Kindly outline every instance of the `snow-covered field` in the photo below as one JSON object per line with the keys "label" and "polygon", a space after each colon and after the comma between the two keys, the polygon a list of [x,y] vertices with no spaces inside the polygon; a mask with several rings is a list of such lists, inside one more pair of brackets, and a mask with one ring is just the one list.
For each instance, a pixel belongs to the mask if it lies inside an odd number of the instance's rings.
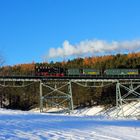
{"label": "snow-covered field", "polygon": [[102,116],[87,116],[79,114],[74,113],[74,115],[62,114],[64,115],[51,114],[28,112],[17,111],[7,110],[0,109],[0,140],[54,140],[139,140],[140,138],[140,120],[132,119],[128,119],[116,120]]}

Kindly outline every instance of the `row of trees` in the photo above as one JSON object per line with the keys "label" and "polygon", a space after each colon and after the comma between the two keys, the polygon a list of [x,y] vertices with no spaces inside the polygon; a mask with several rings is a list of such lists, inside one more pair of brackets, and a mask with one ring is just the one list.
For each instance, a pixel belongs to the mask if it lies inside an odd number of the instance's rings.
{"label": "row of trees", "polygon": [[[52,66],[56,66],[68,68],[91,68],[98,69],[104,71],[105,69],[114,68],[140,68],[140,53],[132,53],[128,54],[120,54],[114,55],[100,56],[94,57],[78,58],[71,60],[60,62],[54,62],[48,63],[46,62],[41,64],[43,65]],[[0,68],[0,75],[34,75],[35,73],[35,65],[39,64],[41,63],[32,63],[30,64],[22,64],[11,66],[5,66]]]}

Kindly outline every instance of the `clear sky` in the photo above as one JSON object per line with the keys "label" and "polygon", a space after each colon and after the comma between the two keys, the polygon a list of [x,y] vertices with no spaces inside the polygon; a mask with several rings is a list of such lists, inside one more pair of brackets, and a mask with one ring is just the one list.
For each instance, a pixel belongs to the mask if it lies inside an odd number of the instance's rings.
{"label": "clear sky", "polygon": [[64,41],[67,40],[72,44],[77,44],[84,40],[89,40],[96,39],[110,41],[114,40],[117,41],[131,40],[140,39],[140,0],[0,0],[0,52],[3,56],[5,60],[5,65],[10,65],[22,63],[39,62],[43,61],[44,56],[48,54],[50,48],[56,48],[61,47]]}

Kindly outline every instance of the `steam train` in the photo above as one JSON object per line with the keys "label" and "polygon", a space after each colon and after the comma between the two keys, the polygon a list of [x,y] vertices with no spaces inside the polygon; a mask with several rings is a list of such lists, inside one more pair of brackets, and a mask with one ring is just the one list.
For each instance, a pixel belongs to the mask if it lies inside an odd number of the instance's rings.
{"label": "steam train", "polygon": [[42,66],[35,66],[35,75],[38,76],[43,76],[47,77],[52,76],[58,77],[69,76],[93,76],[98,75],[96,76],[103,75],[111,75],[109,76],[114,75],[139,75],[139,70],[137,69],[107,69],[103,71],[97,70],[99,69],[85,68],[70,68],[56,67],[52,67],[46,66],[40,65]]}

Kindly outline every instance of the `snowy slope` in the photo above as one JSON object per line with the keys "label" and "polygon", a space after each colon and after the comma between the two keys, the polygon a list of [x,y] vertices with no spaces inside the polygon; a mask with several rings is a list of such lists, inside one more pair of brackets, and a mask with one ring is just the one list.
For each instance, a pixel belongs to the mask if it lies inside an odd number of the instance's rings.
{"label": "snowy slope", "polygon": [[33,140],[47,140],[45,139],[54,140],[107,140],[139,140],[140,136],[140,121],[136,120],[128,119],[119,120],[107,119],[106,117],[102,116],[79,116],[81,115],[77,116],[62,115],[44,114],[29,112],[28,112],[5,110],[0,109],[0,140]]}
{"label": "snowy slope", "polygon": [[[113,118],[115,118],[117,115],[118,113],[119,118],[128,117],[126,118],[130,117],[131,118],[132,116],[139,117],[140,119],[140,102],[130,102],[132,103],[124,104],[123,104],[121,109],[120,107],[117,111],[116,106],[111,108],[105,109],[105,107],[103,106],[94,106],[89,108],[87,107],[80,109],[76,109],[72,111],[72,115],[82,115],[86,116],[85,115],[89,116],[98,115],[107,116]],[[46,111],[48,112],[59,111],[58,108],[52,108],[48,110]],[[38,111],[39,113],[39,108]],[[33,111],[35,111],[34,109]]]}

